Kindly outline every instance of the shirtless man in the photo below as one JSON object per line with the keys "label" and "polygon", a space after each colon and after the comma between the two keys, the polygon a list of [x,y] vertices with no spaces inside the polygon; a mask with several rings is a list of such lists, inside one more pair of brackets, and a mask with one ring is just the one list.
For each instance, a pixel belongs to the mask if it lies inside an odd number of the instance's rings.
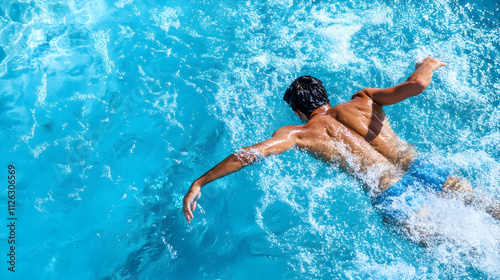
{"label": "shirtless man", "polygon": [[[423,92],[430,84],[433,72],[446,64],[435,58],[429,57],[416,65],[414,73],[404,82],[396,86],[384,89],[366,88],[355,93],[349,101],[332,107],[321,81],[309,76],[298,77],[286,90],[284,99],[305,124],[285,126],[279,129],[268,139],[262,142],[242,149],[226,158],[194,182],[185,196],[183,203],[183,212],[188,223],[192,220],[201,188],[205,185],[257,161],[263,157],[282,153],[292,148],[296,147],[324,161],[337,163],[345,170],[362,180],[372,198],[372,202],[386,219],[394,223],[403,224],[410,218],[422,211],[422,198],[415,195],[415,192],[435,191],[449,193],[472,193],[472,189],[467,181],[451,175],[448,169],[435,165],[430,159],[417,155],[413,148],[397,137],[385,118],[383,106],[395,104]],[[500,217],[499,211],[490,207],[485,209],[496,218]]]}

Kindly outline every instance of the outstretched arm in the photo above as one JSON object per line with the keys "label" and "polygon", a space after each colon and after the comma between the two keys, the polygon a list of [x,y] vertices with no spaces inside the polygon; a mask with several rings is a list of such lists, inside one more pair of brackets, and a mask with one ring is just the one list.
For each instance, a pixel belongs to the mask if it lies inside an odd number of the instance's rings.
{"label": "outstretched arm", "polygon": [[[436,58],[428,57],[420,63],[416,63],[416,69],[410,77],[404,82],[396,86],[384,89],[370,88],[363,89],[358,93],[364,93],[369,96],[372,100],[381,105],[391,105],[402,101],[410,97],[415,96],[423,92],[429,85],[432,79],[432,72],[443,66],[447,65]],[[352,97],[356,97],[357,93]]]}
{"label": "outstretched arm", "polygon": [[273,134],[271,138],[257,144],[240,149],[238,152],[230,155],[195,181],[193,183],[184,198],[183,205],[183,212],[188,223],[194,217],[192,213],[196,207],[196,200],[199,199],[201,187],[215,180],[237,171],[248,165],[257,161],[262,157],[275,154],[279,154],[293,147],[297,142],[297,132],[298,130],[296,126],[286,126],[279,129]]}

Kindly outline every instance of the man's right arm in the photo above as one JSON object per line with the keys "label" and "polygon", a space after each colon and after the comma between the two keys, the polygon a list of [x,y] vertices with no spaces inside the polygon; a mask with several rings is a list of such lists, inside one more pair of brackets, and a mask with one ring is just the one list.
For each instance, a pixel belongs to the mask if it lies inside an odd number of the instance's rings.
{"label": "man's right arm", "polygon": [[443,66],[447,65],[436,58],[428,57],[416,65],[416,69],[412,75],[404,82],[396,86],[384,89],[370,88],[366,88],[355,94],[353,98],[359,94],[364,93],[374,101],[380,105],[391,105],[402,101],[410,97],[415,96],[421,93],[430,85],[432,78],[432,72]]}
{"label": "man's right arm", "polygon": [[259,158],[275,154],[279,154],[293,147],[298,141],[297,133],[300,129],[295,126],[286,126],[279,129],[273,134],[271,138],[257,144],[240,149],[238,152],[230,155],[195,181],[193,183],[184,198],[183,204],[183,212],[188,223],[194,217],[192,213],[196,208],[197,198],[199,198],[201,187],[211,182],[241,169],[246,166],[259,160]]}

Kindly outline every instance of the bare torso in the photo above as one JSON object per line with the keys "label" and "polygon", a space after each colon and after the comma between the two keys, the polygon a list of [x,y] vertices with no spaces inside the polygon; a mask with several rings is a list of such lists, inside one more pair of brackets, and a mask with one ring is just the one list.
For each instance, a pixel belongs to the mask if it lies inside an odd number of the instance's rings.
{"label": "bare torso", "polygon": [[346,170],[360,178],[371,191],[380,192],[389,186],[383,183],[387,177],[393,182],[408,170],[408,166],[414,154],[414,150],[405,142],[399,139],[389,125],[381,106],[376,103],[363,92],[357,92],[350,101],[338,105],[334,107],[325,106],[323,112],[312,116],[306,124],[298,127],[298,138],[297,147],[306,150],[316,157],[326,161],[337,163]]}

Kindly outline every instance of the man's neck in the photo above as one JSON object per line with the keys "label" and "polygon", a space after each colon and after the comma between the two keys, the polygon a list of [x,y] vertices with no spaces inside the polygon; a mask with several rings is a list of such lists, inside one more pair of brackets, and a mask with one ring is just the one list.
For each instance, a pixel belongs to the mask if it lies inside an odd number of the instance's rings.
{"label": "man's neck", "polygon": [[312,112],[309,118],[310,119],[315,115],[317,115],[326,114],[328,110],[332,108],[329,104],[324,104],[316,109]]}

